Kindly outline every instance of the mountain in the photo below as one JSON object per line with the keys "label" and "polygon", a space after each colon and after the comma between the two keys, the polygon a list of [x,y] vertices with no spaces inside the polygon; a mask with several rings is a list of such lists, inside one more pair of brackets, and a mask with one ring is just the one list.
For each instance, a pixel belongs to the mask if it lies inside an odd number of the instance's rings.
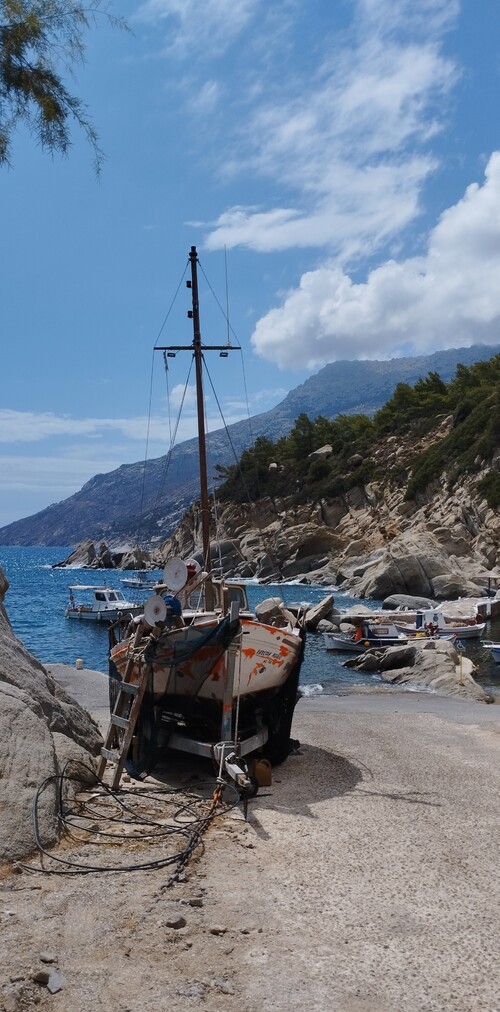
{"label": "mountain", "polygon": [[[157,544],[170,535],[188,507],[199,494],[197,440],[191,439],[178,445],[170,455],[148,461],[122,465],[112,472],[96,475],[72,496],[33,515],[0,528],[0,545],[49,545],[74,544],[87,538],[106,541],[110,546],[126,542]],[[281,403],[269,411],[209,434],[207,442],[208,474],[212,475],[215,464],[230,465],[260,435],[276,439],[289,433],[299,415],[304,412],[312,418],[322,415],[330,419],[339,414],[374,413],[390,398],[397,384],[401,382],[412,384],[432,371],[438,373],[445,382],[452,378],[458,363],[469,365],[476,361],[490,359],[500,348],[477,346],[437,352],[431,355],[382,361],[340,361],[326,366],[288,394]]]}

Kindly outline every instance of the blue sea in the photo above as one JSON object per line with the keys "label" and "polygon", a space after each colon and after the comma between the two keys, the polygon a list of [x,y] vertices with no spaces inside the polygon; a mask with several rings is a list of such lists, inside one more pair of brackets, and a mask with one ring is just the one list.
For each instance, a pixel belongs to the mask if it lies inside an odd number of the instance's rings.
{"label": "blue sea", "polygon": [[[107,628],[95,623],[76,622],[65,618],[65,611],[68,600],[68,589],[71,584],[104,584],[124,590],[125,596],[132,600],[134,596],[121,585],[121,578],[134,574],[115,570],[52,569],[53,564],[66,559],[72,548],[67,546],[47,548],[12,547],[0,546],[0,565],[9,580],[10,586],[5,598],[5,606],[14,631],[31,653],[44,663],[59,662],[74,665],[77,658],[82,658],[85,667],[107,672]],[[322,634],[308,634],[300,687],[306,695],[333,694],[355,684],[378,684],[377,676],[355,672],[343,666],[344,656],[325,651]],[[358,603],[375,608],[380,607],[380,602],[358,600],[334,588],[291,583],[278,585],[248,584],[249,601],[251,606],[271,596],[282,596],[286,604],[298,602],[317,603],[329,593],[333,593],[336,607],[342,610]],[[500,665],[494,664],[488,651],[477,641],[464,644],[465,652],[479,667],[478,680],[496,695],[500,694]],[[486,639],[500,640],[500,621],[488,624]],[[153,577],[162,575],[159,570]]]}

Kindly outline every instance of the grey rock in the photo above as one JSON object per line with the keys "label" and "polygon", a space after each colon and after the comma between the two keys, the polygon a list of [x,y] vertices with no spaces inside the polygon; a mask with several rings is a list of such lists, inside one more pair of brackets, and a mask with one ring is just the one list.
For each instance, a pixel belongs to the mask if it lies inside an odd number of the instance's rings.
{"label": "grey rock", "polygon": [[51,972],[49,979],[47,983],[47,990],[52,994],[57,993],[65,987],[67,982],[63,975],[57,972]]}
{"label": "grey rock", "polygon": [[165,922],[166,927],[168,927],[177,930],[181,929],[185,927],[187,923],[186,919],[181,915],[169,918]]}
{"label": "grey rock", "polygon": [[317,604],[306,611],[305,622],[306,628],[310,630],[315,630],[319,622],[330,614],[334,600],[333,595],[328,595]]}
{"label": "grey rock", "polygon": [[412,645],[404,646],[393,646],[386,649],[380,660],[380,671],[386,671],[413,665],[415,661],[416,647]]}
{"label": "grey rock", "polygon": [[[102,740],[96,727],[86,712],[66,693],[56,683],[41,663],[32,657],[13,633],[2,605],[0,616],[0,768],[3,772],[2,785],[2,818],[0,822],[0,862],[11,862],[23,857],[34,847],[31,808],[36,790],[46,779],[58,773],[68,755],[84,756],[88,765],[99,752]],[[50,786],[40,797],[38,811],[40,833],[45,845],[56,842],[58,829],[56,789]],[[0,590],[8,585],[4,577],[0,582]]]}
{"label": "grey rock", "polygon": [[81,568],[87,568],[94,564],[97,554],[94,542],[88,539],[78,545],[64,561],[54,564],[53,568],[62,568],[66,567]]}
{"label": "grey rock", "polygon": [[383,609],[391,611],[402,610],[414,611],[431,609],[435,607],[436,602],[428,598],[414,596],[412,595],[395,594],[389,596],[384,600],[382,605]]}
{"label": "grey rock", "polygon": [[[369,652],[375,657],[377,652],[378,669],[384,681],[394,684],[410,685],[415,688],[428,688],[440,694],[466,700],[487,703],[493,702],[493,698],[474,679],[475,667],[469,658],[460,657],[452,642],[444,640],[419,640],[407,647],[389,647],[385,651]],[[360,669],[368,654],[351,660],[347,666]]]}
{"label": "grey rock", "polygon": [[432,589],[435,598],[439,600],[455,600],[466,597],[480,597],[483,589],[464,575],[454,573],[450,573],[445,575],[439,576],[432,580]]}

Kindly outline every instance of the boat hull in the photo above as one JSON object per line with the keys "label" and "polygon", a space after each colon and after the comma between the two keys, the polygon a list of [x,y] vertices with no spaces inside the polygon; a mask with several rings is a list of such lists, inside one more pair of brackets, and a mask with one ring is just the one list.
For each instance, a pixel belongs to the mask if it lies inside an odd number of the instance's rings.
{"label": "boat hull", "polygon": [[[437,631],[433,633],[431,638],[450,639],[456,638],[462,640],[475,639],[480,638],[486,624],[468,625],[452,625],[440,626]],[[415,623],[396,622],[395,623],[398,630],[411,637],[431,635],[424,629],[416,627]]]}
{"label": "boat hull", "polygon": [[[205,622],[169,631],[160,637],[150,660],[153,671],[153,694],[156,701],[169,697],[191,697],[223,703],[227,663],[225,653],[211,643],[196,647],[202,633],[217,629],[218,622]],[[241,619],[241,632],[235,645],[235,656],[233,698],[278,691],[285,683],[298,662],[301,651],[301,637],[293,633],[246,619]],[[110,658],[119,676],[123,678],[130,656],[132,639],[119,642],[111,651]],[[184,646],[188,652],[192,645],[193,651],[191,658],[178,662],[172,654]],[[137,680],[139,673],[139,661],[132,666],[131,680]]]}
{"label": "boat hull", "polygon": [[144,610],[144,606],[140,605],[123,608],[114,608],[96,609],[91,606],[82,606],[68,607],[66,611],[66,617],[71,619],[78,620],[92,621],[103,624],[108,624],[124,618],[133,617],[140,614]]}

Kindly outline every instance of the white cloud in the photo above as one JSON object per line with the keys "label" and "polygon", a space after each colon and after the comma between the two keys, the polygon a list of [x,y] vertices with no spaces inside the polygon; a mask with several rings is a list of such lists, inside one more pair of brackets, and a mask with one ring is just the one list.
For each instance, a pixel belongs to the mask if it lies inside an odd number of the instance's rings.
{"label": "white cloud", "polygon": [[445,211],[430,236],[426,255],[399,261],[391,260],[371,271],[365,283],[355,283],[337,264],[303,274],[299,288],[287,294],[281,307],[271,310],[257,324],[251,341],[257,353],[285,368],[293,361],[298,368],[313,368],[340,358],[376,358],[392,356],[410,348],[413,355],[443,348],[465,346],[475,343],[500,345],[500,151],[491,156],[487,166],[484,185],[472,184],[458,203]]}
{"label": "white cloud", "polygon": [[[133,440],[145,440],[147,426],[147,419],[143,417],[127,419],[109,419],[103,418],[77,419],[67,415],[57,415],[51,412],[38,413],[32,412],[21,412],[8,409],[0,409],[0,443],[28,443],[58,436],[68,436],[72,437],[83,436],[98,438],[111,430],[119,432]],[[166,420],[154,419],[152,423],[154,427],[161,425],[164,429]]]}
{"label": "white cloud", "polygon": [[183,385],[185,384],[177,384],[171,389],[169,397],[170,403],[172,410],[178,410],[182,406],[187,409],[196,407],[196,386],[193,384]]}
{"label": "white cloud", "polygon": [[441,35],[458,12],[457,4],[431,0],[418,5],[405,0],[399,3],[361,0],[354,6],[355,35],[345,36],[341,46],[334,39],[318,70],[307,79],[300,75],[299,64],[292,75],[276,83],[255,100],[233,145],[231,161],[226,159],[225,172],[234,176],[251,171],[289,191],[290,199],[272,207],[232,207],[221,214],[212,226],[205,243],[209,249],[242,244],[258,251],[282,250],[299,246],[325,246],[343,262],[372,252],[410,223],[419,212],[422,187],[439,163],[428,147],[443,125],[446,109],[445,97],[457,79],[457,68],[440,52]]}
{"label": "white cloud", "polygon": [[224,50],[251,20],[260,4],[261,0],[148,0],[139,9],[137,18],[155,24],[168,19],[167,47],[169,52],[184,55],[188,49],[192,52],[196,50],[197,55],[203,54],[204,49],[208,46],[208,53],[212,58],[216,52]]}
{"label": "white cloud", "polygon": [[[91,418],[79,419],[49,412],[41,413],[16,411],[9,409],[0,409],[0,444],[11,445],[21,444],[26,446],[56,439],[58,446],[63,448],[55,459],[38,455],[32,458],[37,461],[34,471],[47,465],[65,473],[70,460],[70,472],[76,462],[86,461],[83,469],[88,475],[117,467],[126,460],[136,461],[145,448],[148,435],[149,456],[165,454],[169,450],[171,434],[176,444],[197,437],[196,390],[195,385],[175,385],[170,394],[172,416],[154,414],[149,420],[145,417],[111,419],[105,418]],[[247,417],[247,405],[229,396],[220,404],[227,425]],[[219,411],[209,394],[205,399],[207,432],[222,428],[224,424]],[[9,457],[4,459],[23,461],[31,459],[24,455],[17,458]],[[261,403],[262,397],[257,394],[255,403]],[[263,397],[268,393],[271,397],[272,392],[261,391]],[[110,441],[111,434],[116,438],[114,443]]]}
{"label": "white cloud", "polygon": [[220,83],[214,80],[207,80],[200,88],[197,93],[191,104],[192,111],[198,116],[204,117],[214,112],[221,100],[223,89]]}

